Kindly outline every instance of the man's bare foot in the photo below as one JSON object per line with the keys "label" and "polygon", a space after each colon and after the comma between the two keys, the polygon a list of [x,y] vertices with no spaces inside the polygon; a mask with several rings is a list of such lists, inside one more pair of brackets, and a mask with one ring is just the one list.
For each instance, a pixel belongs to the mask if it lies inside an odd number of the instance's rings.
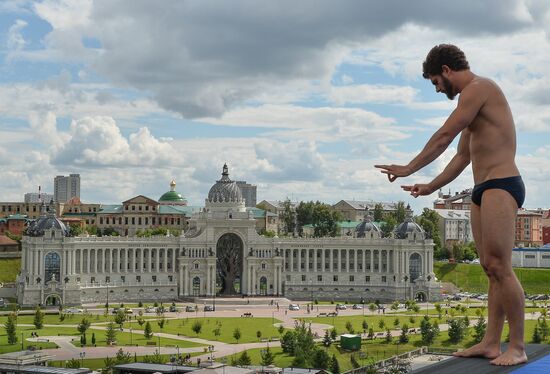
{"label": "man's bare foot", "polygon": [[494,359],[501,356],[500,345],[488,345],[482,342],[481,342],[465,350],[456,352],[453,355],[456,357],[483,357],[491,359]]}
{"label": "man's bare foot", "polygon": [[508,350],[489,363],[494,365],[505,366],[509,366],[516,365],[524,363],[528,361],[525,351],[522,349],[508,349]]}

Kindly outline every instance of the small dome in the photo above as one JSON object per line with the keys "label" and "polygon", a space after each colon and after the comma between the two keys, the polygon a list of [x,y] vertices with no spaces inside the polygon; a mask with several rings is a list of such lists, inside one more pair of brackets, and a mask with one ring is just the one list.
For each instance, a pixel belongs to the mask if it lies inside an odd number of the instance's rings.
{"label": "small dome", "polygon": [[224,164],[222,174],[222,178],[215,183],[211,188],[208,194],[208,201],[212,203],[228,202],[241,203],[243,200],[241,191],[237,184],[229,178],[228,168],[226,164]]}
{"label": "small dome", "polygon": [[42,205],[42,209],[41,216],[28,227],[26,231],[27,236],[35,237],[39,237],[44,235],[45,231],[50,229],[57,230],[61,230],[64,236],[70,236],[70,232],[63,222],[60,221],[56,216],[55,208],[51,200],[48,213],[46,213],[46,209],[45,205]]}
{"label": "small dome", "polygon": [[159,202],[162,203],[185,203],[187,202],[185,198],[179,193],[175,191],[176,183],[173,179],[170,183],[170,191],[169,191],[165,193],[159,198]]}
{"label": "small dome", "polygon": [[376,236],[379,237],[380,231],[380,230],[376,224],[371,221],[370,217],[365,217],[363,221],[359,224],[357,225],[355,229],[357,238],[363,238],[367,237],[366,233],[376,233]]}
{"label": "small dome", "polygon": [[408,238],[410,234],[414,234],[416,233],[421,235],[418,239],[423,239],[425,235],[424,230],[417,223],[413,222],[411,218],[407,218],[404,222],[397,226],[397,227],[394,231],[396,239],[404,239]]}

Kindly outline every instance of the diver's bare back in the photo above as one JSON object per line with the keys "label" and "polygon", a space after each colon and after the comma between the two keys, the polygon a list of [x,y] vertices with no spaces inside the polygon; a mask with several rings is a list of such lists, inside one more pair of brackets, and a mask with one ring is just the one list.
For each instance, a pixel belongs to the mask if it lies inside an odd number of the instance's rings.
{"label": "diver's bare back", "polygon": [[472,89],[477,90],[476,94],[484,102],[474,119],[465,131],[471,131],[469,147],[475,185],[491,179],[502,178],[519,175],[519,171],[514,161],[516,149],[516,135],[514,123],[511,111],[507,101],[502,91],[493,81],[486,78],[477,77],[467,85]]}

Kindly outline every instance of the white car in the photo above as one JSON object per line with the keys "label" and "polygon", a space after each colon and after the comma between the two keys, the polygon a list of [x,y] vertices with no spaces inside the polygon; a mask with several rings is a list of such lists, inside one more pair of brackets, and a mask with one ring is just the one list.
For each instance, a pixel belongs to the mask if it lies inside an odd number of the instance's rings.
{"label": "white car", "polygon": [[78,314],[83,313],[83,309],[76,308],[74,307],[70,307],[72,308],[68,308],[64,311],[67,313],[74,314]]}
{"label": "white car", "polygon": [[147,313],[156,313],[156,308],[152,306],[150,306],[146,308],[145,311]]}
{"label": "white car", "polygon": [[348,307],[344,304],[337,304],[336,306],[336,310],[346,310],[347,308]]}
{"label": "white car", "polygon": [[289,310],[293,310],[295,311],[300,310],[300,308],[298,304],[290,304],[289,306]]}

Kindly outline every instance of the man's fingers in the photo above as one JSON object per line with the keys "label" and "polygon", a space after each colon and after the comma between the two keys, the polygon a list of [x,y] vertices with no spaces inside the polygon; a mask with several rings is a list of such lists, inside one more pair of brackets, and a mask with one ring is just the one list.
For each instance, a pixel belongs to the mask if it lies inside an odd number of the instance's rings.
{"label": "man's fingers", "polygon": [[402,185],[401,188],[406,191],[411,191],[413,187],[414,186],[406,185]]}
{"label": "man's fingers", "polygon": [[375,168],[388,169],[389,165],[375,165],[374,164]]}

